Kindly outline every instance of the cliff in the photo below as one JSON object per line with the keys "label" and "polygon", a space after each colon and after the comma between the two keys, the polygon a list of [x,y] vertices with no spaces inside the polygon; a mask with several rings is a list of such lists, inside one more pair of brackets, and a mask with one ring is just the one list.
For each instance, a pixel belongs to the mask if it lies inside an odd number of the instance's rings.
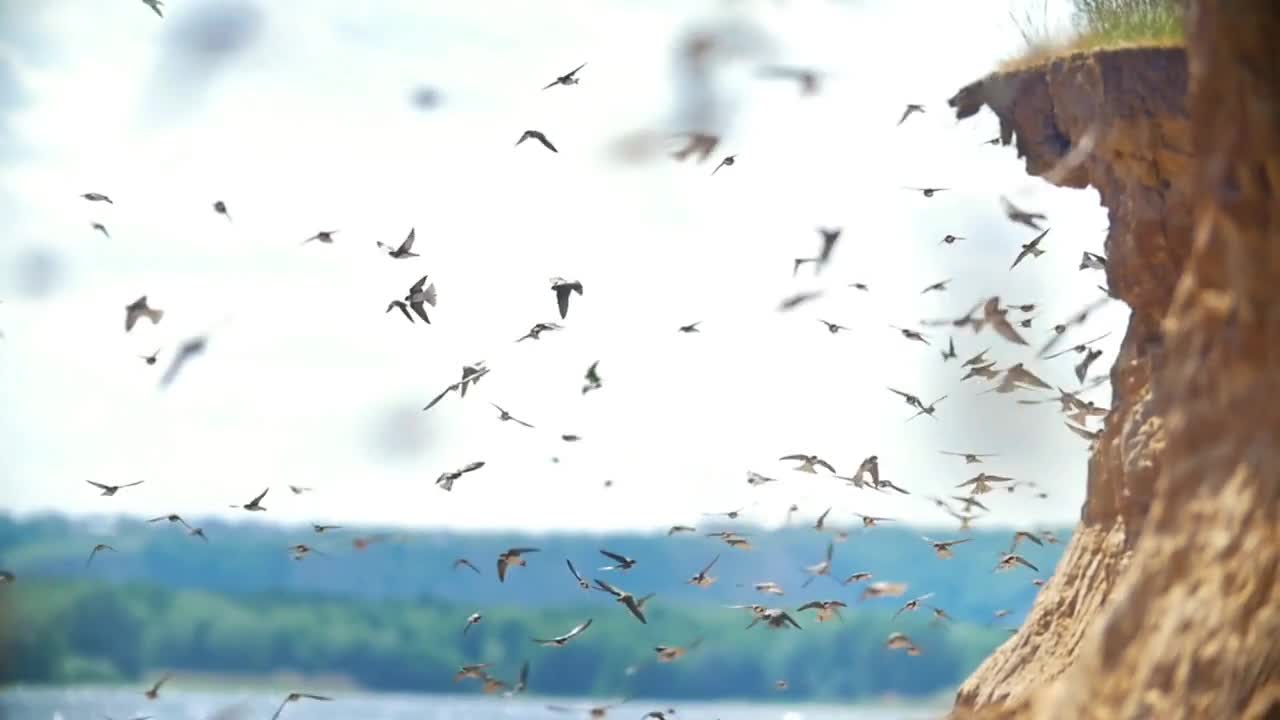
{"label": "cliff", "polygon": [[1002,141],[1014,143],[1029,172],[1069,187],[1095,186],[1110,214],[1108,285],[1134,312],[1112,373],[1112,411],[1089,464],[1087,496],[1071,546],[1023,626],[970,677],[957,693],[955,717],[1069,718],[1280,718],[1280,580],[1277,576],[1280,552],[1280,42],[1280,2],[1200,0],[1189,10],[1188,49],[1122,49],[1061,57],[1039,67],[993,75],[963,89],[950,101],[961,119],[989,106],[1000,119]]}

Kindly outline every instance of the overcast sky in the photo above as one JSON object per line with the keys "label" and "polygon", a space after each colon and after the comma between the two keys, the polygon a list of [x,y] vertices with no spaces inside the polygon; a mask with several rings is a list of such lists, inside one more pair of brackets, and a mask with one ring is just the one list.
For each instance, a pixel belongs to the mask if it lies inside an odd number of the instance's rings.
{"label": "overcast sky", "polygon": [[[650,528],[744,507],[758,522],[778,523],[793,502],[808,516],[834,505],[833,521],[857,511],[928,523],[948,520],[928,500],[980,470],[937,451],[996,452],[985,470],[1038,482],[1051,496],[994,495],[990,524],[1070,524],[1085,495],[1086,445],[1065,429],[1054,405],[1020,406],[938,357],[948,327],[929,331],[934,347],[906,341],[887,326],[961,314],[984,295],[1040,304],[1030,337],[1038,345],[1053,325],[1100,295],[1101,272],[1076,270],[1082,250],[1101,252],[1108,220],[1093,191],[1061,191],[1025,175],[1013,149],[982,145],[998,128],[989,113],[957,125],[944,100],[1020,47],[1008,0],[799,2],[577,1],[523,3],[172,0],[162,21],[139,2],[52,1],[7,14],[0,78],[0,211],[6,221],[0,239],[0,507],[20,512],[246,514],[226,508],[271,487],[262,519],[463,528]],[[737,42],[740,58],[718,67],[711,109],[724,143],[706,164],[673,162],[664,152],[622,163],[619,143],[640,131],[679,130],[698,94],[672,58],[679,41],[699,27]],[[913,491],[912,497],[878,495],[789,470],[779,455],[815,452],[849,475],[865,455],[879,454],[883,476]],[[989,346],[1002,366],[1024,358],[1048,382],[1074,389],[1073,356],[1038,362],[994,336],[954,335],[961,360]],[[1002,193],[1051,216],[1045,256],[1007,270],[1030,231],[1005,222],[997,200]],[[441,296],[429,327],[382,310],[426,272]],[[558,320],[550,276],[581,280],[563,331],[515,344],[534,322]],[[794,83],[753,77],[766,61],[814,67],[825,73],[821,95],[803,97]],[[1109,367],[1128,313],[1115,302],[1072,336],[1078,342],[1112,330],[1096,373]],[[156,386],[176,342],[210,331],[209,346],[165,392]],[[791,259],[816,252],[819,225],[845,228],[830,265],[817,280],[807,267],[793,280]],[[477,359],[493,370],[464,400],[451,395],[426,414],[419,408]],[[124,306],[144,293],[166,316],[123,332]],[[935,419],[915,418],[888,385],[931,399],[946,394]],[[432,483],[439,473],[479,459],[488,463],[445,494]],[[374,245],[399,242],[414,226],[420,258],[393,261]],[[821,286],[828,294],[787,314],[775,310],[783,296]],[[529,128],[543,130],[561,152],[513,142]],[[582,396],[582,374],[597,359],[604,388]],[[146,484],[102,498],[83,481]],[[408,99],[420,85],[436,90],[437,106],[420,110]],[[585,61],[578,87],[541,87]],[[759,490],[745,484],[747,469],[784,479]],[[537,427],[499,423],[492,401]],[[299,244],[317,231],[337,229],[335,245]],[[925,103],[927,112],[895,126],[906,102]],[[952,188],[928,200],[903,185]],[[853,332],[829,335],[816,318],[848,325]],[[709,175],[725,153],[737,153],[738,164]],[[950,277],[948,292],[920,294],[924,286]],[[108,193],[114,205],[83,201],[83,192]],[[675,328],[700,319],[702,334],[678,334]],[[228,204],[231,222],[211,211],[215,199]],[[138,358],[161,348],[156,367]],[[316,489],[295,497],[287,483]],[[1107,405],[1110,388],[1089,395]],[[947,232],[967,239],[940,246]]]}

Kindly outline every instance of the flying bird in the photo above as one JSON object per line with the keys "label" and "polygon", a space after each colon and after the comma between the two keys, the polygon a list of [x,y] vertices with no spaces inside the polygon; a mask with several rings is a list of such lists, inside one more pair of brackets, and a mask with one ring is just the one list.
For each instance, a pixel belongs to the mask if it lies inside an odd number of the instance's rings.
{"label": "flying bird", "polygon": [[87,483],[96,487],[102,491],[99,496],[113,496],[121,489],[136,486],[141,484],[146,481],[136,481],[131,483],[120,485],[109,485],[100,483],[90,480],[86,480]]}
{"label": "flying bird", "polygon": [[776,478],[769,477],[753,471],[747,471],[747,480],[748,484],[753,486],[758,487],[771,482],[777,482]]}
{"label": "flying bird", "polygon": [[456,571],[459,567],[466,567],[472,570],[475,574],[480,575],[481,573],[477,567],[466,558],[458,558],[453,561],[451,569]]}
{"label": "flying bird", "polygon": [[159,695],[159,691],[166,682],[171,679],[171,675],[166,674],[143,693],[145,698],[148,700],[156,700]]}
{"label": "flying bird", "polygon": [[891,328],[896,330],[905,338],[909,340],[921,342],[929,346],[930,344],[924,335],[917,331],[890,325]]}
{"label": "flying bird", "polygon": [[625,572],[631,569],[637,564],[635,560],[620,554],[601,549],[599,553],[614,561],[616,565],[609,566],[598,568],[602,571],[616,571]]}
{"label": "flying bird", "polygon": [[666,664],[674,662],[678,660],[689,652],[697,648],[702,642],[702,638],[698,638],[686,647],[672,646],[665,646],[659,645],[654,648],[657,662]]}
{"label": "flying bird", "polygon": [[904,189],[920,192],[924,197],[929,198],[933,197],[936,193],[948,190],[948,188],[934,187],[905,187]]}
{"label": "flying bird", "polygon": [[94,222],[90,224],[92,229],[99,232],[103,235],[108,239],[110,239],[110,234],[107,229],[102,223],[98,222]]}
{"label": "flying bird", "polygon": [[152,518],[147,521],[149,523],[154,523],[162,521],[166,521],[172,523],[179,523],[188,528],[192,527],[179,515],[177,514],[169,514]]}
{"label": "flying bird", "polygon": [[412,252],[412,248],[416,238],[416,228],[411,228],[407,236],[397,248],[379,241],[376,242],[377,247],[386,251],[389,256],[395,259],[402,259],[414,257],[419,257],[417,253]]}
{"label": "flying bird", "polygon": [[107,551],[116,552],[115,548],[107,544],[99,543],[94,546],[86,561],[85,565],[86,569],[91,563],[97,554],[102,551]]}
{"label": "flying bird", "polygon": [[817,472],[815,467],[820,467],[836,474],[835,468],[826,461],[816,455],[798,454],[793,454],[780,457],[779,461],[792,460],[800,461],[801,464],[792,469],[798,471],[813,474]]}
{"label": "flying bird", "polygon": [[981,322],[983,326],[990,325],[1001,337],[1010,342],[1019,345],[1028,345],[1027,341],[1019,334],[1009,321],[1005,313],[1000,307],[999,297],[993,297],[986,300],[983,304]]}
{"label": "flying bird", "polygon": [[583,287],[581,282],[575,281],[570,281],[560,277],[551,278],[551,288],[556,295],[558,310],[562,319],[566,318],[569,306],[569,300],[571,293],[576,292],[580,297],[583,293]]}
{"label": "flying bird", "polygon": [[509,567],[516,566],[525,566],[526,562],[522,555],[530,553],[539,552],[539,548],[512,548],[505,551],[498,556],[497,563],[497,572],[500,582],[505,582],[505,576]]}
{"label": "flying bird", "polygon": [[536,140],[549,150],[553,152],[558,153],[557,149],[546,136],[543,132],[536,130],[525,130],[515,145],[517,146],[530,139]]}
{"label": "flying bird", "polygon": [[732,166],[736,163],[736,155],[728,155],[722,159],[719,165],[713,170],[712,175],[716,174],[721,167]]}
{"label": "flying bird", "polygon": [[1044,237],[1047,235],[1051,228],[1047,228],[1029,242],[1022,245],[1019,253],[1010,267],[1010,271],[1028,256],[1039,257],[1045,253],[1039,246]]}
{"label": "flying bird", "polygon": [[104,194],[92,192],[82,194],[81,197],[91,202],[105,202],[109,204],[114,204],[110,197]]}
{"label": "flying bird", "polygon": [[329,231],[320,231],[305,240],[300,244],[306,244],[313,241],[317,241],[323,244],[331,244],[334,242],[333,235],[340,231],[334,230]]}
{"label": "flying bird", "polygon": [[890,391],[904,398],[905,401],[908,406],[920,409],[924,407],[919,397],[913,394],[904,392],[891,387],[887,387]]}
{"label": "flying bird", "polygon": [[313,531],[317,534],[322,534],[331,530],[342,529],[343,526],[334,525],[318,524],[313,523],[312,526]]}
{"label": "flying bird", "polygon": [[948,289],[948,284],[953,280],[948,279],[946,280],[934,283],[924,288],[921,292],[922,295],[934,291],[942,292]]}
{"label": "flying bird", "polygon": [[810,302],[819,298],[823,295],[823,291],[819,290],[815,291],[802,291],[794,294],[784,299],[779,305],[778,310],[781,312],[786,312],[792,310],[801,305]]}
{"label": "flying bird", "polygon": [[623,605],[643,624],[648,624],[642,611],[643,604],[651,595],[639,600],[638,600],[631,594],[613,586],[608,583],[598,579],[593,579],[597,589],[609,593],[615,597],[615,602]]}
{"label": "flying bird", "polygon": [[1091,345],[1109,336],[1112,333],[1108,332],[1099,336],[1061,351],[1045,356],[1044,359],[1053,359],[1068,353],[1087,354]]}
{"label": "flying bird", "polygon": [[305,699],[328,702],[333,700],[331,697],[317,695],[305,693],[291,692],[286,697],[273,715],[271,720],[278,720],[285,707],[290,703]]}
{"label": "flying bird", "polygon": [[1082,257],[1079,267],[1080,270],[1093,269],[1098,269],[1105,270],[1107,266],[1107,259],[1105,256],[1093,253],[1088,251],[1084,251]]}
{"label": "flying bird", "polygon": [[1019,555],[1011,553],[1003,553],[1000,560],[997,565],[995,571],[1000,572],[1011,570],[1017,565],[1021,565],[1037,572],[1039,571],[1037,567]]}
{"label": "flying bird", "polygon": [[125,307],[126,312],[125,325],[126,332],[130,332],[140,318],[145,318],[151,321],[153,325],[158,324],[164,316],[164,311],[151,308],[148,304],[147,296],[145,294]]}
{"label": "flying bird", "polygon": [[309,487],[292,485],[287,485],[288,489],[295,495],[301,495],[307,492],[312,492],[313,488]]}
{"label": "flying bird", "polygon": [[266,496],[269,491],[269,487],[248,503],[243,505],[231,505],[230,508],[240,508],[251,512],[264,511],[268,509],[260,504],[261,500]]}
{"label": "flying bird", "polygon": [[435,484],[445,491],[451,491],[453,487],[454,482],[459,479],[465,474],[479,469],[485,466],[485,461],[476,461],[467,464],[456,470],[444,472],[436,479]]}
{"label": "flying bird", "polygon": [[823,228],[816,228],[822,238],[822,245],[817,260],[817,270],[819,273],[829,260],[835,245],[841,236],[842,228]]}
{"label": "flying bird", "polygon": [[969,542],[971,538],[938,541],[926,537],[922,538],[932,546],[937,556],[942,559],[951,559],[954,555],[952,548],[956,545]]}
{"label": "flying bird", "polygon": [[690,578],[687,583],[703,588],[708,587],[714,583],[717,578],[709,576],[708,573],[718,560],[720,556],[717,554],[712,560],[695,575]]}
{"label": "flying bird", "polygon": [[925,107],[921,104],[907,104],[903,113],[897,125],[900,126],[914,113],[926,113]]}
{"label": "flying bird", "polygon": [[869,528],[877,526],[880,522],[891,522],[895,520],[893,518],[865,515],[857,512],[853,513],[860,518],[865,528]]}
{"label": "flying bird", "polygon": [[696,333],[700,332],[698,326],[702,323],[700,321],[678,327],[678,332],[685,333]]}
{"label": "flying bird", "polygon": [[1013,482],[1014,478],[1002,476],[990,475],[984,472],[981,472],[973,477],[959,484],[955,487],[959,488],[964,487],[972,487],[971,495],[979,495],[989,493],[992,488],[990,483]]}
{"label": "flying bird", "polygon": [[599,361],[595,361],[589,367],[585,374],[585,383],[582,388],[582,394],[584,395],[591,391],[602,388],[602,381],[598,373],[598,367]]}
{"label": "flying bird", "polygon": [[945,234],[941,240],[940,240],[939,244],[953,244],[957,241],[967,239],[960,236],[956,236],[952,234]]}
{"label": "flying bird", "polygon": [[934,593],[930,593],[914,598],[908,601],[895,612],[893,618],[897,618],[902,612],[913,612],[918,609],[919,605],[924,601],[934,596]]}
{"label": "flying bird", "polygon": [[425,323],[430,324],[430,320],[425,309],[425,305],[435,306],[437,302],[437,293],[434,283],[428,284],[429,276],[425,275],[411,287],[402,301],[394,301],[388,307],[387,312],[393,307],[398,307],[412,322],[413,318],[409,316],[405,309],[405,305]]}
{"label": "flying bird", "polygon": [[768,608],[755,615],[752,621],[745,629],[749,629],[759,623],[764,622],[767,628],[776,629],[789,629],[789,626],[798,629],[803,629],[785,610],[777,608]]}
{"label": "flying bird", "polygon": [[824,325],[830,334],[836,334],[841,331],[846,331],[850,329],[846,326],[831,322],[822,319],[818,319],[819,322]]}
{"label": "flying bird", "polygon": [[816,611],[816,618],[817,622],[822,623],[834,618],[843,620],[840,614],[840,608],[846,608],[847,604],[838,600],[827,600],[825,601],[811,601],[797,608],[797,612],[801,612],[812,609]]}
{"label": "flying bird", "polygon": [[220,200],[213,203],[213,210],[218,214],[224,216],[228,221],[232,221],[229,213],[228,208],[225,202]]}
{"label": "flying bird", "polygon": [[1098,349],[1087,351],[1085,356],[1074,368],[1075,375],[1082,384],[1085,380],[1090,365],[1102,356],[1103,350]]}
{"label": "flying bird", "polygon": [[491,402],[490,404],[500,412],[499,420],[503,422],[511,421],[528,428],[533,428],[534,426],[514,416],[509,412],[496,404]]}
{"label": "flying bird", "polygon": [[462,633],[465,637],[471,626],[475,625],[481,622],[483,618],[482,613],[471,613],[466,620]]}
{"label": "flying bird", "polygon": [[823,561],[804,568],[805,572],[810,575],[801,586],[806,587],[815,579],[820,576],[825,576],[830,577],[834,547],[829,541]]}
{"label": "flying bird", "polygon": [[957,358],[957,355],[953,338],[949,337],[948,340],[948,348],[943,351],[939,351],[944,362]]}
{"label": "flying bird", "polygon": [[590,585],[578,572],[570,560],[566,558],[566,564],[581,589],[586,590],[590,590]]}
{"label": "flying bird", "polygon": [[819,88],[820,74],[816,71],[805,68],[799,68],[783,66],[770,65],[760,68],[759,74],[764,77],[794,80],[798,82],[803,95],[812,95],[817,93]]}
{"label": "flying bird", "polygon": [[579,84],[580,80],[575,76],[587,63],[583,63],[573,70],[566,74],[558,77],[553,81],[544,87],[543,90],[549,89],[558,85],[569,86]]}
{"label": "flying bird", "polygon": [[949,396],[945,394],[927,405],[922,405],[916,413],[907,420],[909,421],[921,415],[926,415],[936,420],[935,414],[936,410],[936,405]]}
{"label": "flying bird", "polygon": [[1038,221],[1047,221],[1047,217],[1043,213],[1025,211],[1019,208],[1006,198],[1002,196],[1001,201],[1005,215],[1013,222],[1024,225],[1038,232],[1044,230]]}
{"label": "flying bird", "polygon": [[948,451],[940,451],[941,454],[959,457],[963,458],[966,464],[979,464],[983,462],[982,458],[993,457],[999,456],[993,453],[967,453]]}
{"label": "flying bird", "polygon": [[536,324],[524,335],[518,338],[516,342],[520,342],[527,339],[538,340],[543,332],[548,332],[562,330],[564,327],[554,323],[543,323],[541,322]]}
{"label": "flying bird", "polygon": [[154,11],[156,15],[163,19],[163,13],[161,9],[163,4],[162,0],[142,0],[142,2]]}

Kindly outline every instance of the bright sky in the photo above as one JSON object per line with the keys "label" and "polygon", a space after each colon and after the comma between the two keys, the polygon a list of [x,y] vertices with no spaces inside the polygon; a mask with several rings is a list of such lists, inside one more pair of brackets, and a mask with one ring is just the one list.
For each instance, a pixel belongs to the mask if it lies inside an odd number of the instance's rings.
{"label": "bright sky", "polygon": [[[1019,406],[938,357],[948,328],[933,329],[934,348],[906,341],[888,327],[961,314],[983,295],[1039,304],[1031,341],[1099,295],[1102,273],[1077,271],[1082,249],[1101,253],[1107,220],[1094,192],[1058,190],[1025,175],[1013,149],[981,145],[997,131],[989,113],[957,125],[944,100],[1020,47],[1008,0],[908,0],[725,2],[591,0],[524,3],[172,0],[163,22],[140,3],[66,0],[10,12],[1,58],[17,73],[23,101],[0,111],[9,134],[0,173],[0,332],[0,492],[5,510],[246,515],[226,507],[273,488],[256,519],[485,528],[655,528],[745,506],[756,521],[778,523],[792,502],[810,516],[834,504],[833,520],[854,510],[922,522],[948,520],[922,496],[945,493],[979,469],[937,451],[997,452],[986,471],[1040,482],[1051,498],[997,494],[990,524],[1072,523],[1085,490],[1086,444],[1063,427],[1055,405]],[[707,164],[618,161],[619,138],[678,122],[690,86],[672,64],[677,39],[696,26],[759,33],[716,78],[723,144]],[[791,471],[779,455],[815,452],[849,475],[865,455],[879,454],[883,475],[916,494],[885,496]],[[1000,194],[1051,216],[1045,256],[1007,270],[1028,232],[1003,220]],[[382,310],[426,272],[441,296],[429,327]],[[821,95],[804,98],[793,83],[753,78],[753,68],[768,61],[815,67],[827,74]],[[212,329],[209,348],[163,393],[155,385],[176,342]],[[1107,369],[1121,338],[1128,311],[1116,302],[1092,317],[1075,342],[1111,331],[1095,373]],[[549,277],[581,280],[563,331],[515,344],[534,322],[558,320]],[[793,281],[790,260],[816,252],[819,226],[844,226],[844,235],[819,283],[807,268]],[[217,46],[203,29],[215,15],[238,25],[247,37],[241,53],[198,57],[188,48]],[[493,368],[477,389],[422,413],[421,406],[477,359]],[[954,336],[961,360],[989,346],[1003,367],[1030,354],[967,330]],[[144,293],[166,316],[123,332],[123,306]],[[1047,381],[1074,389],[1073,356],[1029,363]],[[943,401],[934,420],[911,416],[889,385]],[[445,494],[432,484],[438,474],[478,459],[488,463]],[[374,242],[397,243],[415,226],[420,259],[392,260]],[[775,311],[783,296],[823,285],[829,294],[788,314]],[[414,109],[408,97],[421,84],[441,93],[435,110]],[[587,365],[599,359],[604,388],[584,396],[579,392]],[[528,128],[543,130],[561,152],[513,142]],[[103,499],[83,481],[146,483]],[[584,61],[580,86],[540,89]],[[758,490],[745,484],[747,469],[785,480]],[[498,423],[493,401],[537,428]],[[299,244],[314,232],[335,229],[335,245]],[[902,187],[926,185],[953,188],[928,200]],[[895,128],[905,102],[929,108]],[[828,335],[817,317],[850,326],[854,332]],[[738,164],[709,176],[722,154],[738,153]],[[920,294],[923,286],[955,277],[947,293]],[[114,206],[80,199],[88,191],[110,194]],[[214,200],[227,202],[233,223],[211,211]],[[937,242],[947,232],[968,238],[948,247]],[[701,319],[701,335],[675,332]],[[162,347],[158,366],[138,359]],[[286,483],[316,488],[295,498]],[[1087,396],[1107,405],[1106,386]]]}

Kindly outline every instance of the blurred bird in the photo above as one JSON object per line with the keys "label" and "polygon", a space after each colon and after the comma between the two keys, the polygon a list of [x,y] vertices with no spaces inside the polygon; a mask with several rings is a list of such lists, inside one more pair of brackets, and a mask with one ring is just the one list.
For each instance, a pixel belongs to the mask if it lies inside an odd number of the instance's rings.
{"label": "blurred bird", "polygon": [[1019,555],[1011,553],[1003,553],[994,571],[998,572],[1011,570],[1017,565],[1022,565],[1038,573],[1038,568],[1024,558]]}
{"label": "blurred bird", "polygon": [[99,496],[113,496],[121,489],[136,486],[141,484],[146,481],[136,481],[131,483],[120,485],[109,485],[100,483],[90,480],[86,480],[87,483],[102,490]]}
{"label": "blurred bird", "polygon": [[901,391],[891,387],[887,387],[890,391],[904,398],[905,401],[908,406],[919,409],[924,407],[919,397],[912,394]]}
{"label": "blurred bird", "polygon": [[992,488],[990,483],[1013,482],[1013,478],[1009,477],[990,475],[984,472],[981,472],[956,486],[957,488],[968,487],[972,487],[971,494],[978,495],[989,493]]}
{"label": "blurred bird", "polygon": [[1081,383],[1083,383],[1087,374],[1089,368],[1093,362],[1100,358],[1103,353],[1101,349],[1087,351],[1085,357],[1075,366],[1074,371],[1076,376]]}
{"label": "blurred bird", "polygon": [[212,207],[215,212],[216,213],[223,216],[229,221],[231,221],[227,205],[223,201],[219,200],[214,203]]}
{"label": "blurred bird", "polygon": [[925,113],[926,111],[924,106],[920,104],[907,104],[903,113],[897,125],[900,126],[914,113]]}
{"label": "blurred bird", "polygon": [[905,593],[908,587],[906,583],[901,583],[885,581],[877,581],[868,584],[864,589],[860,596],[860,601],[884,597],[900,597]]}
{"label": "blurred bird", "polygon": [[336,229],[332,231],[321,231],[303,241],[301,244],[306,244],[313,241],[317,241],[323,244],[332,244],[334,241],[332,236],[338,232]]}
{"label": "blurred bird", "polygon": [[877,526],[880,522],[891,522],[896,521],[892,518],[866,515],[854,512],[854,515],[858,516],[861,520],[864,528],[869,528]]}
{"label": "blurred bird", "polygon": [[317,534],[322,534],[330,530],[342,529],[342,526],[334,525],[312,524],[313,531]]}
{"label": "blurred bird", "polygon": [[998,455],[993,453],[964,453],[948,451],[940,451],[941,454],[964,458],[966,464],[979,464],[983,462],[981,458],[994,457],[998,457]]}
{"label": "blurred bird", "polygon": [[967,538],[963,539],[939,541],[924,537],[923,539],[932,546],[937,556],[942,559],[950,559],[954,556],[952,549],[955,545],[968,543],[971,539]]}
{"label": "blurred bird", "polygon": [[557,324],[553,323],[537,323],[524,335],[518,338],[516,342],[520,342],[527,339],[538,340],[543,332],[562,330],[564,327]]}
{"label": "blurred bird", "polygon": [[1084,251],[1082,257],[1079,267],[1080,270],[1093,269],[1098,269],[1105,270],[1107,266],[1107,257],[1087,251]]}
{"label": "blurred bird", "polygon": [[179,523],[188,528],[192,527],[179,515],[177,514],[169,514],[152,518],[147,521],[149,523],[153,523],[163,521],[167,521],[171,523]]}
{"label": "blurred bird", "polygon": [[945,234],[938,244],[953,244],[957,241],[966,239],[966,238],[949,234]]}
{"label": "blurred bird", "polygon": [[101,223],[97,222],[93,222],[91,225],[92,229],[98,231],[108,239],[110,239],[110,234],[105,226]]}
{"label": "blurred bird", "polygon": [[712,175],[716,174],[721,167],[732,166],[736,163],[736,155],[728,155],[722,159],[719,165],[713,170]]}
{"label": "blurred bird", "polygon": [[921,294],[926,294],[933,291],[942,292],[948,289],[947,285],[951,282],[951,278],[946,280],[934,283],[924,288],[921,292]]}
{"label": "blurred bird", "polygon": [[908,422],[922,415],[926,415],[936,420],[935,414],[936,410],[936,405],[949,396],[945,394],[927,405],[922,405],[916,413],[908,419]]}
{"label": "blurred bird", "polygon": [[905,650],[910,654],[920,654],[919,649],[907,635],[899,632],[893,632],[886,641],[886,648],[891,649],[900,649]]}
{"label": "blurred bird", "polygon": [[549,89],[558,85],[569,86],[579,84],[579,80],[576,75],[587,63],[583,63],[573,70],[566,74],[558,77],[553,81],[544,87],[543,90]]}
{"label": "blurred bird", "polygon": [[914,598],[908,601],[895,612],[893,618],[897,618],[902,612],[913,612],[918,609],[919,605],[924,601],[934,596],[934,593],[930,593]]}
{"label": "blurred bird", "polygon": [[158,324],[164,316],[164,311],[151,308],[148,304],[147,296],[144,295],[125,307],[126,312],[125,325],[126,332],[130,332],[140,318],[145,318],[151,321],[153,325]]}
{"label": "blurred bird", "polygon": [[696,528],[692,526],[682,525],[672,525],[667,532],[667,537],[677,533],[686,532],[696,532]]}
{"label": "blurred bird", "polygon": [[313,488],[308,487],[291,485],[287,485],[288,489],[295,495],[301,495],[307,492],[313,491]]}
{"label": "blurred bird", "polygon": [[823,576],[831,577],[831,571],[834,545],[829,542],[825,553],[824,560],[818,563],[804,568],[805,572],[810,575],[801,586],[806,587],[814,580],[818,577]]}
{"label": "blurred bird", "polygon": [[642,599],[638,600],[631,594],[615,587],[606,582],[598,579],[593,580],[598,590],[607,592],[615,597],[615,601],[622,605],[643,624],[648,624],[642,611],[643,604],[652,594]]}
{"label": "blurred bird", "polygon": [[752,621],[746,628],[749,629],[759,623],[764,622],[767,628],[776,629],[788,629],[788,626],[798,629],[803,629],[785,610],[777,608],[769,608],[755,615]]}
{"label": "blurred bird", "polygon": [[411,228],[408,234],[399,246],[395,247],[384,243],[380,241],[375,242],[380,249],[386,250],[388,255],[394,259],[402,259],[420,256],[416,253],[412,252],[412,248],[416,238],[416,228]]}
{"label": "blurred bird", "polygon": [[1043,214],[1035,212],[1029,212],[1019,208],[1006,198],[1002,196],[1001,200],[1004,212],[1009,220],[1026,226],[1037,231],[1042,231],[1042,227],[1038,222],[1047,220],[1047,217]]}
{"label": "blurred bird", "polygon": [[924,335],[917,331],[912,330],[890,325],[891,328],[896,330],[905,338],[909,340],[921,342],[929,346],[930,344]]}
{"label": "blurred bird", "polygon": [[475,471],[485,466],[485,461],[476,461],[467,464],[456,470],[444,472],[436,479],[435,484],[445,491],[451,491],[455,481],[461,478],[464,474]]}
{"label": "blurred bird", "polygon": [[838,600],[827,600],[825,601],[811,601],[797,608],[797,612],[801,612],[812,609],[816,611],[816,618],[817,622],[822,623],[834,618],[843,620],[840,614],[840,608],[846,608],[847,604]]}
{"label": "blurred bird", "polygon": [[804,68],[771,65],[760,68],[759,74],[764,77],[792,80],[798,82],[802,95],[813,95],[817,93],[819,88],[820,74],[816,71]]}
{"label": "blurred bird", "polygon": [[833,250],[840,237],[842,232],[842,228],[820,228],[816,228],[822,237],[822,245],[817,260],[817,272],[821,272],[829,260]]}
{"label": "blurred bird", "polygon": [[185,341],[180,345],[169,366],[161,378],[159,385],[162,389],[169,386],[176,378],[181,370],[189,360],[200,354],[205,350],[207,343],[207,337],[199,336]]}
{"label": "blurred bird", "polygon": [[580,588],[584,590],[589,590],[591,585],[579,574],[575,567],[569,559],[566,559],[567,566]]}
{"label": "blurred bird", "polygon": [[471,613],[466,620],[462,633],[465,637],[470,628],[470,627],[481,622],[483,618],[482,613]]}
{"label": "blurred bird", "polygon": [[171,679],[171,675],[166,674],[151,687],[144,692],[144,697],[148,700],[155,700],[158,698],[160,690],[167,681]]}
{"label": "blurred bird", "polygon": [[530,139],[536,140],[549,150],[555,153],[559,153],[557,149],[546,136],[543,132],[536,130],[525,130],[515,145],[517,146]]}
{"label": "blurred bird", "polygon": [[498,556],[497,563],[497,572],[500,582],[505,582],[505,576],[509,567],[520,566],[525,566],[526,562],[522,555],[530,553],[539,552],[538,548],[512,548],[505,551]]}
{"label": "blurred bird", "polygon": [[155,12],[155,14],[163,19],[163,13],[161,9],[163,4],[162,0],[140,0]]}
{"label": "blurred bird", "polygon": [[575,281],[570,281],[560,277],[551,278],[551,288],[556,295],[558,310],[562,319],[566,318],[569,306],[569,300],[571,293],[576,292],[580,297],[583,293],[583,286],[581,282]]}
{"label": "blurred bird", "polygon": [[615,565],[598,568],[602,571],[614,571],[625,572],[631,569],[637,564],[635,560],[620,554],[601,549],[599,553],[614,561]]}
{"label": "blurred bird", "polygon": [[662,663],[671,663],[678,660],[689,652],[697,648],[702,642],[702,638],[698,638],[686,647],[672,646],[665,646],[659,645],[654,648],[656,655],[657,662]]}
{"label": "blurred bird", "polygon": [[595,361],[589,367],[585,374],[585,383],[582,388],[582,394],[584,395],[591,391],[602,388],[602,382],[598,372],[598,367],[599,361]]}
{"label": "blurred bird", "polygon": [[818,319],[819,322],[824,325],[830,334],[836,334],[841,331],[849,330],[850,328],[839,324],[830,322],[822,319]]}
{"label": "blurred bird", "polygon": [[698,326],[702,323],[699,321],[686,325],[680,326],[678,329],[679,332],[684,333],[696,333],[700,332]]}
{"label": "blurred bird", "polygon": [[496,404],[491,402],[490,404],[500,412],[499,420],[503,422],[511,421],[528,428],[533,428],[534,426],[524,421],[517,418],[501,407]]}
{"label": "blurred bird", "polygon": [[277,720],[286,706],[290,703],[296,702],[302,699],[307,699],[326,702],[333,701],[331,697],[317,695],[305,693],[291,692],[286,697],[273,715],[271,720]]}
{"label": "blurred bird", "polygon": [[114,204],[110,197],[99,193],[91,192],[80,195],[81,197],[91,202],[105,202],[109,204]]}
{"label": "blurred bird", "polygon": [[816,455],[798,454],[792,454],[780,457],[779,461],[794,460],[799,461],[802,463],[793,469],[797,471],[813,474],[817,472],[815,467],[820,467],[834,473],[836,472],[835,468],[826,461]]}
{"label": "blurred bird", "polygon": [[472,570],[475,574],[479,575],[481,574],[478,568],[466,558],[457,558],[452,563],[451,569],[455,571],[460,567],[466,567]]}
{"label": "blurred bird", "polygon": [[[1006,311],[1001,309],[999,297],[993,297],[988,299],[983,303],[981,324],[975,329],[980,330],[989,324],[1001,337],[1010,342],[1019,345],[1028,345],[1027,341],[1022,337],[1007,319]],[[980,356],[986,353],[985,349]]]}
{"label": "blurred bird", "polygon": [[99,543],[94,546],[86,561],[85,565],[86,569],[91,563],[97,554],[102,551],[107,551],[116,552],[115,548],[107,544]]}
{"label": "blurred bird", "polygon": [[690,578],[686,583],[704,588],[714,584],[717,578],[709,576],[708,573],[718,560],[720,556],[717,554],[712,560],[695,575]]}

